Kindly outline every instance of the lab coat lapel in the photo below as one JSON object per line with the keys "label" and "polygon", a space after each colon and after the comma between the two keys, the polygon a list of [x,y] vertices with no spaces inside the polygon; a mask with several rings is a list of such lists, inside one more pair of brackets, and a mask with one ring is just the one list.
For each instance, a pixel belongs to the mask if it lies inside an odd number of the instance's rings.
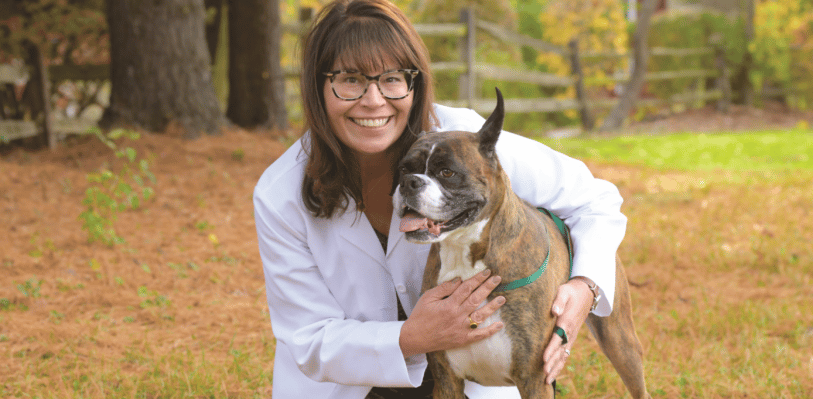
{"label": "lab coat lapel", "polygon": [[387,251],[386,255],[388,259],[394,251],[394,249],[404,237],[404,233],[400,231],[400,219],[397,215],[395,209],[391,218],[390,228],[388,236]]}
{"label": "lab coat lapel", "polygon": [[355,211],[355,205],[351,203],[348,207],[346,211],[339,216],[337,222],[342,232],[341,238],[379,262],[385,257],[379,241],[371,225],[365,215]]}

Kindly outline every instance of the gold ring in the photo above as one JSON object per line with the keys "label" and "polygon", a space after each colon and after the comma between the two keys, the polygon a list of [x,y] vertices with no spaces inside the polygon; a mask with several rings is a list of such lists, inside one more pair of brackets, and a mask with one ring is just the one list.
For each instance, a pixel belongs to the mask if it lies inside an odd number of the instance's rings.
{"label": "gold ring", "polygon": [[469,325],[471,329],[476,329],[478,327],[478,323],[473,321],[470,315],[468,318],[468,319],[470,323],[470,325]]}

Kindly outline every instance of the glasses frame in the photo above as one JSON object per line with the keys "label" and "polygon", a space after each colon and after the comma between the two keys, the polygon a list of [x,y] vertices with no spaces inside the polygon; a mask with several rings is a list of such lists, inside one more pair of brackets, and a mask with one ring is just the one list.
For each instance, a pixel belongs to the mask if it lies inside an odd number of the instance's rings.
{"label": "glasses frame", "polygon": [[[371,81],[375,82],[378,89],[382,96],[387,99],[396,100],[402,99],[407,97],[414,87],[414,82],[420,71],[415,69],[397,69],[386,71],[378,75],[371,76],[352,70],[340,70],[325,72],[322,73],[329,78],[331,85],[331,89],[337,98],[346,101],[354,101],[364,96],[368,89]],[[354,98],[345,98],[338,95],[333,85],[335,77],[341,73],[356,73],[365,77],[367,81],[363,91],[360,95]],[[409,73],[413,78],[409,81],[409,85],[406,95],[399,97],[390,97],[384,94],[380,85],[380,77],[387,74],[397,72]]]}

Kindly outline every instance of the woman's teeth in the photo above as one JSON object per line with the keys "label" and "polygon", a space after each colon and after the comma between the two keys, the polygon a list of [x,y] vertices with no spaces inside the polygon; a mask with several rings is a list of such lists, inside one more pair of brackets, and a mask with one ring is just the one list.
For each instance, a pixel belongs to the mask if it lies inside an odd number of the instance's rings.
{"label": "woman's teeth", "polygon": [[354,122],[359,125],[365,127],[379,127],[383,126],[388,122],[389,118],[381,118],[379,119],[353,119]]}

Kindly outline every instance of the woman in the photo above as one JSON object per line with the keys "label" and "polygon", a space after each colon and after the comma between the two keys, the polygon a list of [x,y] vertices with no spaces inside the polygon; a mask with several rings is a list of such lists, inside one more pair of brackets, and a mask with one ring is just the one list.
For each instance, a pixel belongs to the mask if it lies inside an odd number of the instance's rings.
{"label": "woman", "polygon": [[[399,159],[421,131],[479,130],[485,120],[473,111],[433,105],[433,84],[426,48],[405,15],[386,0],[337,0],[322,9],[305,40],[301,84],[307,133],[265,171],[254,192],[255,215],[273,332],[277,340],[273,388],[273,398],[341,398],[422,397],[431,386],[431,377],[426,372],[425,352],[460,347],[493,335],[503,326],[499,323],[471,330],[468,319],[484,320],[505,302],[501,296],[476,309],[499,283],[499,276],[479,275],[465,281],[450,281],[420,295],[421,279],[429,247],[405,241],[392,208],[393,173]],[[539,309],[552,312],[568,336],[575,338],[597,296],[596,315],[605,316],[612,310],[616,250],[624,235],[626,219],[619,211],[622,200],[613,184],[594,178],[583,164],[531,140],[503,132],[496,150],[517,194],[533,204],[549,209],[567,221],[576,246],[572,279],[560,287],[552,309]],[[546,348],[544,369],[550,384],[562,369],[573,343],[554,334]],[[469,398],[519,398],[514,387],[484,387],[467,382],[466,391]]]}

